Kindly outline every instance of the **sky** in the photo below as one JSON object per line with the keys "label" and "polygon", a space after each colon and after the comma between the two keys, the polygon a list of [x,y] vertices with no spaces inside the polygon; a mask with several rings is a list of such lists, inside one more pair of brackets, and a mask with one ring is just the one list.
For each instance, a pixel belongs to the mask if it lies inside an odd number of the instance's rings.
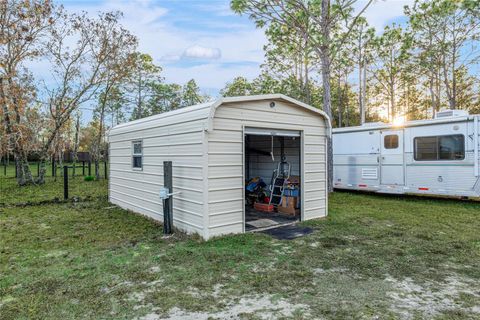
{"label": "sky", "polygon": [[[122,25],[139,38],[139,51],[150,54],[156,63],[163,68],[163,75],[166,81],[182,84],[193,78],[201,88],[202,92],[215,97],[227,82],[238,76],[243,76],[251,80],[259,74],[260,66],[264,60],[263,47],[267,42],[262,29],[256,29],[254,23],[245,16],[236,15],[230,9],[228,0],[88,0],[81,1],[64,0],[55,2],[61,4],[70,12],[86,11],[92,16],[100,12],[119,11],[123,12]],[[411,4],[414,0],[378,0],[367,9],[365,15],[371,25],[380,31],[387,24],[404,21],[403,8],[406,4]],[[45,74],[45,66],[37,64],[33,74]],[[358,9],[364,5],[366,1],[360,0],[357,4]]]}
{"label": "sky", "polygon": [[[227,82],[238,76],[244,76],[251,80],[258,75],[260,65],[263,61],[263,47],[266,41],[263,31],[255,28],[254,23],[245,16],[238,16],[230,10],[229,0],[129,0],[96,0],[78,1],[64,0],[59,2],[70,12],[86,11],[93,15],[100,11],[120,10],[125,15],[121,22],[124,26],[139,38],[139,51],[150,54],[163,69],[163,74],[167,82],[174,82],[182,84],[194,78],[204,92],[215,95]],[[377,1],[366,11],[366,16],[371,25],[379,29],[392,22],[402,20],[404,5],[413,2],[406,0]],[[365,3],[361,0],[358,7]]]}

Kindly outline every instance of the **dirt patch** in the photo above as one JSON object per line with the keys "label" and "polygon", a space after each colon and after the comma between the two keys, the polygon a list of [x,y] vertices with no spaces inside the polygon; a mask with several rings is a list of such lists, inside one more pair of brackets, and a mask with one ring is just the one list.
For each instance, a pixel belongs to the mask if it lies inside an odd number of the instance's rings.
{"label": "dirt patch", "polygon": [[303,304],[292,304],[284,299],[276,299],[272,296],[262,296],[258,295],[256,296],[241,297],[238,301],[229,303],[224,310],[216,312],[189,312],[176,308],[171,309],[167,316],[163,316],[153,312],[137,319],[142,320],[148,320],[167,319],[172,320],[176,319],[193,320],[224,319],[240,319],[242,316],[253,315],[258,319],[277,319],[282,317],[303,316],[309,318],[308,306]]}
{"label": "dirt patch", "polygon": [[[461,296],[465,294],[480,300],[480,289],[474,280],[465,278],[455,274],[446,278],[444,282],[427,282],[420,284],[410,278],[406,278],[400,281],[391,277],[387,277],[386,281],[392,284],[394,291],[388,292],[388,296],[394,301],[390,309],[404,319],[412,319],[418,316],[427,318],[431,318],[450,311],[461,311],[467,314],[478,313],[480,316],[480,308],[477,306],[465,306]],[[478,289],[473,289],[476,284]]]}

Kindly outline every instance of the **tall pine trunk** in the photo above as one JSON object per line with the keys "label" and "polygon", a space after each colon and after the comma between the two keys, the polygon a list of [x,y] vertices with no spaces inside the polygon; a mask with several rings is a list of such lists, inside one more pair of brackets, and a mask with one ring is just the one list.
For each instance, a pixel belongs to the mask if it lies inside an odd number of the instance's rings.
{"label": "tall pine trunk", "polygon": [[[331,97],[331,86],[330,81],[331,77],[330,34],[330,0],[322,0],[321,7],[322,7],[321,20],[321,31],[323,39],[320,49],[320,55],[322,70],[323,102],[323,110],[332,120]],[[333,192],[333,149],[331,135],[331,131],[327,136],[327,182],[329,192]]]}
{"label": "tall pine trunk", "polygon": [[362,82],[363,80],[362,91],[362,100],[361,119],[361,124],[364,124],[366,121],[367,98],[367,63],[368,62],[364,61],[363,68],[363,75]]}

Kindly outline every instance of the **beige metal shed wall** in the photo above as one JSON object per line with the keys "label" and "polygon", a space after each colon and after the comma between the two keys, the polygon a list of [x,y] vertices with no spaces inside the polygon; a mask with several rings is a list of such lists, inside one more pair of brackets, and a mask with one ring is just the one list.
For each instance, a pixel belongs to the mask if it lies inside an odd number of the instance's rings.
{"label": "beige metal shed wall", "polygon": [[[194,232],[204,235],[204,177],[206,173],[203,164],[205,156],[204,147],[204,130],[210,107],[206,106],[202,108],[194,108],[180,114],[146,121],[133,122],[113,129],[109,136],[110,148],[110,169],[109,200],[113,203],[130,210],[153,218],[162,222],[163,216],[162,202],[159,196],[159,191],[163,184],[163,161],[173,161],[173,191],[182,193],[174,196],[174,205],[173,214],[174,226],[187,232]],[[132,141],[143,140],[143,171],[132,170]]]}
{"label": "beige metal shed wall", "polygon": [[208,134],[208,222],[209,229],[208,236],[230,233],[238,233],[243,231],[243,206],[244,192],[243,169],[243,127],[271,128],[303,131],[303,157],[304,196],[302,200],[304,211],[304,220],[326,216],[326,150],[325,145],[327,132],[325,119],[320,115],[299,106],[276,99],[276,107],[272,108],[269,105],[272,100],[249,101],[222,104],[216,111],[213,121],[213,129]]}

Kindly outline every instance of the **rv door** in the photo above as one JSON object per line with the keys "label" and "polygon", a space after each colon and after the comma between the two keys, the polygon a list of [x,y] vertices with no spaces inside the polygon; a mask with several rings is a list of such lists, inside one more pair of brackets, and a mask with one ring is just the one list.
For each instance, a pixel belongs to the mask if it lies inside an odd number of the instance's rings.
{"label": "rv door", "polygon": [[380,181],[382,185],[404,185],[404,140],[403,129],[397,130],[386,130],[381,132],[381,143],[380,166]]}

